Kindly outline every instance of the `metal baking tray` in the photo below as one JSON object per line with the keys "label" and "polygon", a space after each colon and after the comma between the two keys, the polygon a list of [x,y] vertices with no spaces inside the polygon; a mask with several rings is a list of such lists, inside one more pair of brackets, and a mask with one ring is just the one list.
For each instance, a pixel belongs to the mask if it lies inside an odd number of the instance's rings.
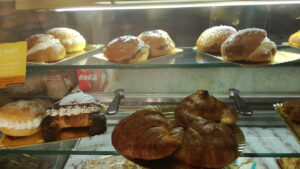
{"label": "metal baking tray", "polygon": [[79,65],[84,64],[83,60],[101,52],[102,52],[102,48],[105,46],[102,44],[87,44],[85,49],[82,51],[71,53],[67,53],[65,59],[55,62],[50,63],[40,62],[42,63],[36,62],[27,62],[27,66],[32,66],[49,65]]}
{"label": "metal baking tray", "polygon": [[[193,50],[197,55],[203,56],[203,55],[211,57],[219,60],[226,63],[230,63],[242,66],[260,66],[273,65],[277,65],[292,62],[296,62],[300,61],[300,49],[296,47],[292,47],[288,45],[277,45],[277,52],[275,56],[274,55],[274,59],[272,62],[256,63],[240,62],[236,62],[228,61],[221,56],[221,54],[215,54],[211,53],[203,52],[194,47]],[[198,56],[197,56],[195,57],[200,57]]]}
{"label": "metal baking tray", "polygon": [[[175,59],[183,55],[183,49],[177,48],[176,47],[177,53],[169,55],[159,57],[150,59],[144,62],[136,63],[132,64],[128,64],[130,65],[139,64],[171,64],[175,63]],[[121,65],[113,62],[108,61],[108,60],[104,55],[102,52],[93,56],[93,57],[98,59],[97,63],[103,65],[113,65],[113,64],[117,65]],[[127,64],[123,64],[126,65],[129,65]]]}

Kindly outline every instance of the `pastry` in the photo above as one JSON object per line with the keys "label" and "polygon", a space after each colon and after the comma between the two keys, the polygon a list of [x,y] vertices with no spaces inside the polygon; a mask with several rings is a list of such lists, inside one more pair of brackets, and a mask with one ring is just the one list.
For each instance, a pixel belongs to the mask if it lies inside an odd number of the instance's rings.
{"label": "pastry", "polygon": [[300,158],[280,158],[278,159],[277,160],[277,161],[281,169],[299,169],[300,165]]}
{"label": "pastry", "polygon": [[300,29],[299,31],[293,34],[289,37],[288,44],[292,46],[299,47],[300,47]]}
{"label": "pastry", "polygon": [[288,114],[290,119],[295,122],[300,122],[300,99],[293,99],[291,100],[287,100],[283,102],[284,113],[285,111]]}
{"label": "pastry", "polygon": [[215,122],[219,122],[223,124],[226,124],[231,125],[236,123],[238,116],[237,111],[232,108],[229,107],[209,94],[206,90],[200,90],[185,98],[177,107],[175,111],[175,115],[176,123],[180,124],[180,126],[182,126],[186,127],[195,120],[200,119],[205,119],[209,121]]}
{"label": "pastry", "polygon": [[91,136],[102,133],[106,131],[106,120],[103,105],[96,99],[90,95],[84,93],[80,91],[76,92],[78,93],[73,93],[66,96],[47,110],[47,117],[43,121],[41,125],[42,129],[43,136],[45,141],[52,141],[57,139],[59,133],[62,129],[69,128],[76,128],[80,127],[80,128],[84,127],[88,128],[88,134]]}
{"label": "pastry", "polygon": [[149,51],[149,46],[145,44],[142,40],[134,36],[121,36],[109,42],[107,46],[103,49],[103,53],[104,55],[109,61],[114,62],[121,64],[129,64],[143,62],[147,60],[148,59]]}
{"label": "pastry", "polygon": [[182,161],[189,165],[198,167],[213,168],[221,168],[232,163],[237,158],[239,154],[237,148],[238,147],[234,137],[233,133],[230,128],[225,125],[218,123],[209,123],[205,120],[196,120],[189,124],[186,130],[182,145],[172,156],[174,159]]}
{"label": "pastry", "polygon": [[162,30],[152,30],[150,31],[146,31],[140,34],[138,37],[139,38],[144,41],[144,42],[150,46],[150,49],[149,58],[154,58],[167,55],[173,54],[177,52],[176,49],[175,44],[170,37],[168,33]]}
{"label": "pastry", "polygon": [[42,121],[46,114],[46,110],[51,104],[50,102],[38,99],[33,99],[35,100],[21,100],[14,102],[9,103],[0,108],[0,128],[1,132],[7,135],[12,136],[27,136],[32,135],[40,131],[40,125]]}
{"label": "pastry", "polygon": [[200,36],[197,41],[196,44],[197,49],[204,52],[215,53],[221,53],[221,46],[224,41],[232,34],[236,32],[236,29],[230,26],[224,26],[220,25],[222,26],[215,26],[205,30]]}
{"label": "pastry", "polygon": [[121,154],[126,157],[134,159],[150,160],[154,160],[163,158],[169,156],[179,148],[182,142],[183,132],[182,128],[175,128],[174,124],[170,122],[160,113],[155,111],[147,110],[140,110],[127,117],[119,122],[115,128],[112,134],[112,143],[116,150]]}
{"label": "pastry", "polygon": [[76,52],[80,51],[84,49],[86,45],[86,41],[84,37],[77,31],[73,29],[60,27],[58,28],[53,28],[47,31],[46,33],[53,35],[55,38],[59,39],[65,48],[67,52],[67,53],[72,52]]}
{"label": "pastry", "polygon": [[271,41],[271,40],[267,38],[267,33],[266,31],[262,29],[252,28],[247,28],[249,29],[244,29],[230,35],[224,42],[221,47],[221,53],[225,60],[231,61],[254,62],[271,62],[273,59],[276,53],[277,49],[275,43]]}
{"label": "pastry", "polygon": [[66,53],[64,46],[61,44],[59,40],[48,34],[37,34],[39,35],[34,35],[26,39],[27,43],[27,51],[28,49],[27,56],[27,61],[32,62],[53,62],[61,60],[65,57]]}

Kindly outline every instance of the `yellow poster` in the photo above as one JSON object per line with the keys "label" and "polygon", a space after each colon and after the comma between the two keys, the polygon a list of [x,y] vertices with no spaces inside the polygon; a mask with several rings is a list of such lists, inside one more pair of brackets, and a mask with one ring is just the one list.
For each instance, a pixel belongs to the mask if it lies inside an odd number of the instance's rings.
{"label": "yellow poster", "polygon": [[27,43],[22,41],[23,42],[11,43],[6,43],[0,44],[0,88],[3,88],[9,85],[21,84],[25,82],[26,68],[26,63],[27,47]]}

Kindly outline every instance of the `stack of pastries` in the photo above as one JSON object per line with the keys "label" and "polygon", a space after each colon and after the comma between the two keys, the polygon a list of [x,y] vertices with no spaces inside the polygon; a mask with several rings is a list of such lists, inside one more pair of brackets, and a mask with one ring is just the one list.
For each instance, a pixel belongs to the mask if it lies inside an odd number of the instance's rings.
{"label": "stack of pastries", "polygon": [[225,60],[232,61],[257,63],[264,62],[272,62],[277,50],[275,43],[268,39],[266,31],[262,29],[252,28],[245,29],[237,31],[232,27],[228,26],[220,26],[215,26],[204,31],[200,36],[197,41],[196,45],[197,49],[204,52],[213,53],[220,53]]}
{"label": "stack of pastries", "polygon": [[27,43],[28,43],[27,47],[28,51],[27,56],[27,61],[30,62],[47,62],[45,63],[55,62],[61,60],[65,58],[67,53],[84,51],[83,50],[86,45],[86,41],[82,35],[77,31],[73,29],[61,27],[57,27],[59,28],[53,28],[47,31],[46,32],[45,34],[41,34],[33,35],[26,39]]}
{"label": "stack of pastries", "polygon": [[[14,147],[35,144],[42,143],[46,141],[62,140],[80,137],[83,136],[91,136],[100,134],[106,131],[106,119],[103,105],[96,99],[92,96],[79,91],[77,93],[73,93],[68,95],[58,102],[54,104],[48,100],[37,99],[25,100],[19,100],[14,102],[8,103],[0,108],[0,130],[3,134],[0,143],[0,147]],[[69,129],[71,130],[64,130]]]}
{"label": "stack of pastries", "polygon": [[213,168],[220,168],[230,164],[238,157],[238,146],[230,126],[235,125],[238,116],[236,111],[218,100],[206,92],[201,90],[185,98],[177,107],[175,111],[175,122],[167,119],[162,113],[155,111],[146,109],[138,111],[120,121],[112,133],[112,143],[115,148],[120,154],[133,161],[152,162],[159,160],[167,160],[182,162],[187,166]]}
{"label": "stack of pastries", "polygon": [[104,49],[103,52],[104,55],[109,61],[121,64],[130,64],[143,62],[149,60],[147,59],[155,58],[176,53],[178,52],[173,41],[170,37],[168,33],[162,30],[152,30],[150,31],[146,31],[140,34],[138,37],[129,35],[121,36],[110,41]]}

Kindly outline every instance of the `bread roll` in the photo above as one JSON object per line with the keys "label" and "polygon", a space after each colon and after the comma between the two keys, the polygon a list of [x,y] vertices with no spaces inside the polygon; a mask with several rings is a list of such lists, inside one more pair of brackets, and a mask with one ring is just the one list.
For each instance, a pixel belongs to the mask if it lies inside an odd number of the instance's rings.
{"label": "bread roll", "polygon": [[300,47],[300,29],[299,31],[293,34],[289,37],[288,44],[292,46],[299,47]]}
{"label": "bread roll", "polygon": [[236,32],[236,29],[232,27],[228,26],[224,26],[220,25],[222,26],[215,26],[205,30],[199,37],[196,43],[196,45],[197,49],[204,52],[215,53],[221,53],[221,46],[224,41],[232,34]]}
{"label": "bread roll", "polygon": [[52,35],[46,34],[37,34],[39,35],[34,35],[26,39],[27,43],[27,51],[28,49],[27,56],[27,61],[32,62],[53,62],[61,60],[65,57],[66,53],[65,49],[58,39],[55,39]]}
{"label": "bread roll", "polygon": [[0,108],[0,128],[1,132],[7,135],[12,136],[27,136],[32,135],[36,133],[40,130],[40,125],[42,121],[46,114],[46,110],[49,105],[50,107],[50,102],[38,99],[33,99],[35,100],[21,100],[14,102],[9,103],[4,106]]}
{"label": "bread roll", "polygon": [[230,128],[225,125],[216,123],[208,123],[204,120],[198,120],[192,122],[186,130],[182,145],[173,155],[172,157],[178,160],[184,161],[187,164],[198,167],[213,168],[221,168],[230,164],[238,157],[237,143],[236,142],[233,134]]}
{"label": "bread roll", "polygon": [[233,34],[229,37],[226,40],[222,45],[221,48],[221,53],[225,60],[232,61],[255,62],[268,62],[272,61],[277,51],[275,43],[268,39],[266,31],[262,29],[250,28],[242,30],[241,30]]}
{"label": "bread roll", "polygon": [[287,100],[283,102],[283,106],[284,110],[288,115],[289,113],[289,117],[292,121],[296,122],[300,122],[300,99],[290,99],[292,100]]}
{"label": "bread roll", "polygon": [[114,62],[121,64],[130,64],[142,62],[146,61],[148,59],[149,51],[149,46],[145,44],[142,40],[134,36],[122,36],[112,40],[108,44],[103,50],[104,55],[109,61]]}
{"label": "bread roll", "polygon": [[53,35],[55,38],[59,39],[65,48],[67,52],[68,53],[72,52],[76,52],[80,51],[84,49],[86,45],[86,41],[84,37],[77,31],[73,29],[60,27],[58,28],[53,28],[47,31],[46,33]]}
{"label": "bread roll", "polygon": [[175,115],[176,123],[180,124],[180,126],[182,126],[186,127],[195,120],[200,119],[204,119],[215,122],[220,122],[224,124],[230,124],[228,125],[234,124],[236,123],[238,116],[237,112],[220,101],[219,101],[214,97],[210,95],[207,91],[203,90],[200,90],[185,98],[178,106],[175,111]]}
{"label": "bread roll", "polygon": [[142,110],[136,112],[122,120],[118,124],[115,128],[112,134],[112,143],[116,150],[121,154],[126,157],[135,159],[150,160],[154,160],[163,158],[169,156],[179,148],[182,142],[183,132],[179,128],[175,128],[173,124],[168,121],[161,113],[149,110]]}
{"label": "bread roll", "polygon": [[168,33],[162,30],[152,30],[150,31],[146,31],[140,34],[138,37],[139,38],[144,41],[144,42],[150,46],[150,51],[149,58],[154,58],[158,57],[172,54],[176,53],[176,49],[175,44],[170,37]]}

